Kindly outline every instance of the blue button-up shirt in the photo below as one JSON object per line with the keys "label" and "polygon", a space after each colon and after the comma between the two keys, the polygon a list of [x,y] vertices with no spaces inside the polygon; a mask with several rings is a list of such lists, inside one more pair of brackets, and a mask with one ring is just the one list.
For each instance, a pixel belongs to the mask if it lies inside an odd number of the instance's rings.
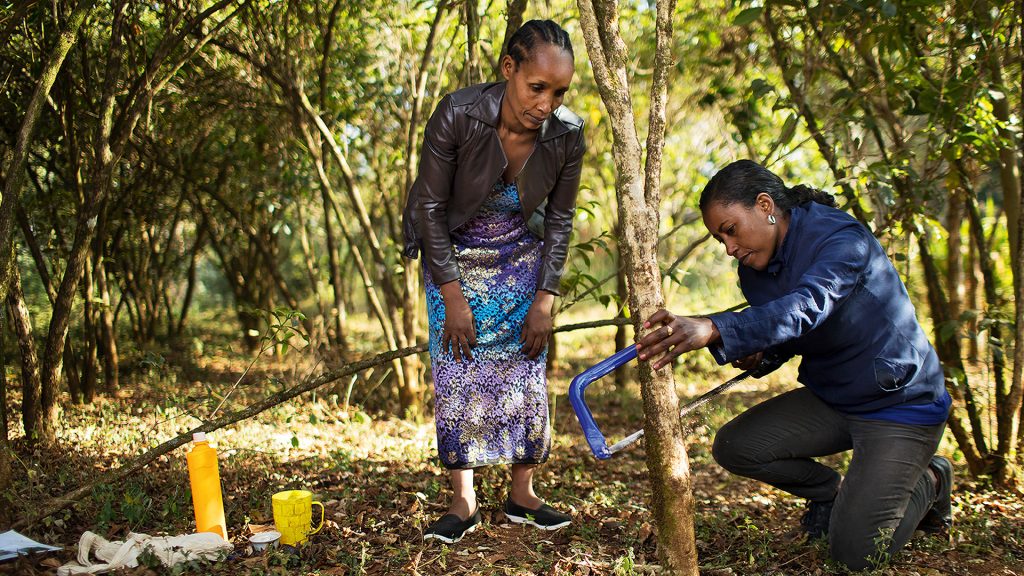
{"label": "blue button-up shirt", "polygon": [[890,420],[909,424],[934,425],[946,420],[951,402],[937,355],[916,318],[915,311],[905,287],[884,250],[868,229],[845,212],[812,202],[792,209],[787,235],[764,271],[739,265],[740,286],[751,307],[740,311],[710,315],[723,340],[710,348],[719,365],[766,350],[787,357],[802,355],[798,379],[821,399],[839,411],[868,418]]}

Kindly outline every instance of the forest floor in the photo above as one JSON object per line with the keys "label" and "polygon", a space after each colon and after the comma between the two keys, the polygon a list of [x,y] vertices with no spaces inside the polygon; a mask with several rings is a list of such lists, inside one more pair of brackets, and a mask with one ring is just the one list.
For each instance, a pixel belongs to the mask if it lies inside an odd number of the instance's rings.
{"label": "forest floor", "polygon": [[[481,528],[453,546],[422,542],[422,529],[444,512],[449,492],[435,457],[433,423],[429,416],[404,420],[365,406],[388,393],[373,389],[381,374],[359,381],[346,407],[345,390],[321,389],[210,435],[218,450],[230,538],[236,549],[225,561],[179,567],[172,572],[145,566],[120,572],[133,575],[172,574],[250,575],[527,574],[618,575],[657,573],[657,555],[643,442],[605,461],[597,461],[588,450],[566,396],[567,384],[576,373],[612,352],[611,328],[561,336],[561,358],[549,377],[554,412],[552,456],[536,475],[537,493],[557,507],[573,512],[573,525],[552,533],[508,523],[499,510],[508,488],[507,468],[484,469],[476,477],[484,521]],[[115,468],[134,455],[196,425],[194,414],[208,414],[253,359],[219,339],[203,337],[167,350],[136,353],[126,359],[122,388],[87,405],[66,407],[57,445],[31,448],[15,438],[19,458],[15,492],[5,498],[20,516],[85,483],[98,471]],[[702,575],[842,574],[828,562],[825,542],[806,542],[795,532],[804,502],[777,490],[724,472],[710,456],[713,431],[744,408],[793,386],[794,372],[789,366],[763,380],[743,383],[689,420],[687,438],[696,499],[696,537]],[[78,538],[86,529],[112,540],[124,540],[130,531],[156,535],[186,534],[195,529],[183,447],[116,485],[99,486],[75,506],[20,532],[40,541],[64,547],[62,551],[0,564],[0,574],[55,575],[57,566],[74,559]],[[994,491],[966,478],[961,461],[954,494],[955,524],[948,538],[920,534],[878,575],[1024,575],[1024,504],[1018,495]],[[326,526],[302,547],[252,554],[247,542],[252,530],[272,525],[271,494],[286,489],[310,489],[326,507]],[[642,425],[641,403],[635,382],[617,390],[609,378],[589,388],[587,398],[608,438],[618,438]],[[293,351],[282,359],[261,358],[224,407],[235,409],[323,367],[295,366],[304,353]],[[676,367],[680,394],[685,400],[732,376],[734,369],[713,369],[701,361]],[[946,441],[940,451],[957,460],[955,448]],[[8,413],[18,414],[17,396],[12,397]],[[829,461],[840,467],[846,465],[841,455]]]}

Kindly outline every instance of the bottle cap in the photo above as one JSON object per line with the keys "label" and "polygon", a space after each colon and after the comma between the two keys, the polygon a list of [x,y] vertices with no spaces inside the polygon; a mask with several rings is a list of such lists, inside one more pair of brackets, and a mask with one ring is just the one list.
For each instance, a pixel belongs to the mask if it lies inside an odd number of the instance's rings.
{"label": "bottle cap", "polygon": [[207,441],[206,435],[205,432],[197,432],[193,434],[193,441],[196,442],[203,442]]}

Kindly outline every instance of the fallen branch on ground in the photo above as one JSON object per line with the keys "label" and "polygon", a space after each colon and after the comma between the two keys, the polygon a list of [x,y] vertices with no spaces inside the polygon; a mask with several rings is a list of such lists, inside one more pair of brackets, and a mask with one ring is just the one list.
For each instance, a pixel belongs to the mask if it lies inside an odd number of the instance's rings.
{"label": "fallen branch on ground", "polygon": [[[191,441],[193,433],[202,432],[209,433],[254,416],[300,395],[361,371],[410,355],[427,351],[428,345],[423,343],[416,346],[385,352],[364,360],[349,363],[337,369],[328,371],[295,386],[269,396],[243,409],[226,414],[172,438],[136,457],[121,467],[103,473],[96,480],[51,500],[36,513],[12,524],[10,529],[19,530],[29,526],[66,508],[91,493],[95,486],[114,483],[143,468],[160,457]],[[608,319],[562,326],[554,329],[555,333],[613,325],[630,324],[632,320],[625,318]]]}

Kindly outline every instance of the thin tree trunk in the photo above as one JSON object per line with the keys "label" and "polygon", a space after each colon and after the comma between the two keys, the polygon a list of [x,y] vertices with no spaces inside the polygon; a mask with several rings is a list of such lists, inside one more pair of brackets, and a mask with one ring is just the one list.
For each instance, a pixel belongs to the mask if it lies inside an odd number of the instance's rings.
{"label": "thin tree trunk", "polygon": [[44,428],[40,410],[41,383],[38,356],[36,350],[30,314],[24,300],[20,272],[15,265],[11,273],[10,289],[7,298],[9,317],[17,337],[21,359],[22,399],[22,421],[26,436],[31,441],[51,439],[53,430]]}
{"label": "thin tree trunk", "polygon": [[[944,369],[947,389],[954,398],[954,405],[949,417],[948,423],[972,473],[976,475],[982,473],[987,465],[986,460],[988,453],[983,431],[971,388],[967,385],[958,342],[955,338],[936,341],[936,350]],[[949,321],[948,310],[941,283],[940,275],[929,250],[928,239],[923,235],[918,235],[918,243],[926,281],[929,304],[936,326]],[[965,420],[962,405],[967,410],[968,416]]]}
{"label": "thin tree trunk", "polygon": [[[619,265],[616,275],[616,290],[617,298],[616,303],[619,308],[618,318],[625,318],[625,308],[623,304],[628,301],[628,293],[626,271],[624,266]],[[627,326],[624,323],[616,328],[615,341],[615,351],[624,349],[628,345],[627,334]],[[615,370],[614,377],[614,382],[617,389],[624,389],[629,380],[628,371],[624,369]]]}
{"label": "thin tree trunk", "polygon": [[[1022,332],[1024,325],[1020,318],[1021,299],[1018,291],[1015,298],[1015,305],[1018,306],[1016,316],[1015,361],[1014,365],[1013,386],[1022,386],[1021,366],[1022,362],[1019,355],[1024,347],[1024,336]],[[1024,1],[1016,0],[1016,10],[1018,22],[1024,22]],[[1024,426],[1018,425],[1018,452],[1024,452]],[[1018,79],[1018,93],[1024,93],[1024,69]],[[1018,41],[1019,61],[1024,61],[1024,42]],[[1018,413],[1018,422],[1024,421],[1024,405],[1022,405]],[[1024,224],[1018,226],[1018,238],[1024,238]],[[1020,108],[1017,114],[1024,114],[1024,98],[1019,101]],[[1024,282],[1024,277],[1017,273],[1018,284],[1016,290],[1020,290],[1020,284]],[[1017,267],[1024,266],[1021,262],[1020,254],[1018,253]],[[1024,191],[1024,181],[1020,188]],[[1024,180],[1024,172],[1020,175]],[[1024,209],[1019,211],[1024,214]],[[1017,272],[1021,272],[1019,267]]]}
{"label": "thin tree trunk", "polygon": [[116,336],[115,321],[106,276],[106,268],[101,257],[96,269],[96,280],[102,302],[99,318],[100,322],[100,342],[102,350],[102,354],[104,381],[104,389],[110,392],[119,390],[119,355]]}
{"label": "thin tree trunk", "polygon": [[[670,49],[674,1],[657,1],[657,31],[655,60],[651,91],[646,174],[642,170],[642,153],[631,102],[627,68],[627,51],[618,29],[618,6],[616,1],[578,0],[581,25],[600,94],[609,114],[614,139],[613,150],[617,174],[616,189],[621,230],[620,251],[631,279],[629,303],[634,322],[639,323],[664,305],[656,250],[659,217],[661,153],[664,143],[665,102],[671,58]],[[698,571],[694,526],[694,503],[691,474],[685,449],[671,366],[654,373],[648,362],[641,362],[640,369],[645,418],[647,465],[653,491],[653,513],[658,529],[658,552],[663,566],[669,573],[696,576]]]}
{"label": "thin tree trunk", "polygon": [[479,59],[480,50],[478,45],[479,41],[480,19],[477,0],[465,0],[464,4],[466,28],[467,50],[465,69],[464,85],[468,86],[482,81],[482,74]]}
{"label": "thin tree trunk", "polygon": [[[4,307],[0,305],[0,451],[7,447],[8,443],[9,425],[9,420],[7,408],[7,384],[6,373],[7,364],[5,335],[7,323],[4,312]],[[5,493],[1,490],[6,486],[3,481],[3,473],[0,469],[0,493]],[[0,453],[0,459],[4,456]],[[4,463],[0,460],[0,466]]]}
{"label": "thin tree trunk", "polygon": [[[1002,457],[997,465],[996,478],[1002,485],[1018,487],[1021,483],[1021,464],[1018,453],[1021,436],[1022,400],[1024,396],[1022,381],[1024,374],[1024,242],[1018,241],[1015,255],[1011,260],[1014,266],[1015,323],[1014,338],[1015,343],[1013,368],[1011,385],[1004,406],[999,406],[1000,414],[1000,427],[998,439],[999,453]],[[1018,210],[1016,226],[1018,239],[1024,239],[1024,210]]]}
{"label": "thin tree trunk", "polygon": [[[969,220],[969,229],[972,241],[977,248],[978,260],[978,265],[982,275],[982,284],[986,307],[991,311],[997,310],[1001,305],[1000,298],[997,291],[998,281],[985,237],[981,215],[975,194],[969,193],[966,200],[966,209]],[[1008,394],[1005,378],[1006,362],[1002,345],[990,345],[988,347],[992,360],[992,371],[995,388],[995,402],[997,407],[1004,405]],[[1002,342],[1002,327],[997,323],[992,323],[989,327],[990,341]],[[1000,424],[997,417],[997,429]],[[997,454],[999,450],[997,438]]]}
{"label": "thin tree trunk", "polygon": [[946,244],[947,250],[946,289],[949,299],[950,316],[957,321],[957,328],[954,337],[961,338],[964,331],[959,322],[963,308],[960,291],[963,286],[963,262],[961,257],[962,243],[961,231],[964,213],[964,192],[962,186],[950,191],[948,198],[946,220],[947,239]]}
{"label": "thin tree trunk", "polygon": [[[323,213],[323,223],[329,270],[329,280],[332,291],[333,302],[330,308],[326,330],[329,342],[337,346],[342,358],[347,358],[349,351],[345,324],[346,316],[341,270],[337,251],[339,247],[331,214],[328,190],[321,186],[321,201]],[[330,65],[330,56],[332,52],[336,19],[342,4],[340,0],[336,0],[330,11],[321,59],[319,84],[320,88],[320,110],[327,110],[329,92],[326,88],[328,84]],[[321,139],[321,157],[326,158],[329,153],[326,142]],[[432,43],[428,38],[426,52],[432,48]]]}
{"label": "thin tree trunk", "polygon": [[[81,0],[71,14],[44,66],[20,127],[15,145],[10,157],[4,164],[3,173],[6,177],[0,202],[0,272],[7,272],[13,269],[8,258],[13,258],[13,252],[6,248],[11,244],[15,209],[19,200],[30,146],[34,135],[35,128],[53,84],[67,54],[76,41],[78,31],[92,7],[94,0]],[[0,301],[6,300],[8,277],[0,276]]]}
{"label": "thin tree trunk", "polygon": [[174,331],[175,336],[180,336],[183,332],[187,317],[195,291],[198,260],[205,244],[206,225],[204,220],[198,227],[196,233],[196,239],[190,254],[190,262],[187,274],[186,287],[182,300],[177,325]]}
{"label": "thin tree trunk", "polygon": [[529,0],[507,0],[506,7],[506,26],[500,54],[494,64],[492,72],[492,77],[496,79],[501,78],[500,65],[501,60],[507,53],[509,39],[522,24],[524,19],[524,14]]}
{"label": "thin tree trunk", "polygon": [[[965,307],[977,312],[980,306],[979,300],[978,261],[978,248],[969,236],[967,245],[968,249],[966,268],[965,292],[966,298]],[[967,326],[967,331],[970,336],[968,342],[968,361],[976,365],[980,358],[977,314],[972,314]]]}
{"label": "thin tree trunk", "polygon": [[82,333],[84,344],[82,352],[81,397],[83,403],[88,404],[92,402],[95,395],[98,366],[96,346],[98,329],[97,312],[94,302],[95,292],[93,278],[93,267],[89,261],[85,267],[83,281],[83,318]]}
{"label": "thin tree trunk", "polygon": [[[6,371],[7,361],[5,353],[5,328],[7,324],[4,317],[3,306],[0,306],[0,494],[11,494],[13,480],[11,468],[11,449],[9,439],[9,420],[7,410],[7,384]],[[11,506],[0,506],[0,525],[8,525],[11,521]]]}
{"label": "thin tree trunk", "polygon": [[347,340],[345,323],[346,311],[343,291],[341,269],[338,254],[339,249],[330,208],[330,203],[327,190],[321,186],[321,197],[323,213],[323,221],[326,249],[328,253],[329,276],[333,299],[328,318],[330,328],[328,332],[330,341],[338,346],[340,352],[343,358],[347,356],[349,346]]}

